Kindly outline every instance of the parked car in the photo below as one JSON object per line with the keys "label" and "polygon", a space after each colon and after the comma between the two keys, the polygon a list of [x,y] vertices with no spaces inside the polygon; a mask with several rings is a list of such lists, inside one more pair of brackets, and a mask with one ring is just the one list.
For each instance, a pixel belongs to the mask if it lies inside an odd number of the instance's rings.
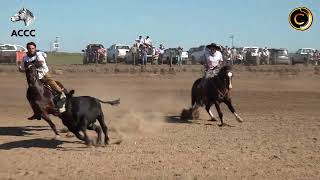
{"label": "parked car", "polygon": [[103,63],[106,59],[107,54],[106,50],[102,44],[88,44],[85,50],[82,50],[83,53],[84,51],[83,60],[83,64],[94,63]]}
{"label": "parked car", "polygon": [[191,48],[188,50],[188,57],[191,62],[192,58],[191,56],[193,53],[197,48],[195,47]]}
{"label": "parked car", "polygon": [[165,64],[170,64],[171,59],[170,59],[172,56],[172,64],[177,64],[177,62],[178,50],[175,48],[167,48],[169,49],[165,49],[161,60],[159,60]]}
{"label": "parked car", "polygon": [[274,64],[272,65],[279,64],[285,64],[290,65],[291,63],[291,61],[288,55],[288,50],[284,48],[278,48],[280,49],[272,48],[270,49],[268,49],[270,53],[270,64]]}
{"label": "parked car", "polygon": [[16,62],[22,61],[23,56],[24,56],[27,51],[27,49],[20,45],[10,44],[0,44],[0,63],[18,63]]}
{"label": "parked car", "polygon": [[300,63],[305,64],[315,64],[317,63],[314,58],[314,54],[316,51],[315,49],[311,48],[301,48],[303,49],[299,49],[295,54],[292,54],[291,60],[293,65],[296,64]]}
{"label": "parked car", "polygon": [[[156,48],[152,47],[154,48],[149,48],[147,54],[147,63],[156,64],[158,64],[159,56],[159,52],[156,51]],[[129,64],[133,64],[133,59],[134,61],[133,55],[134,55],[130,49],[129,52],[127,52],[124,59],[125,63]],[[139,49],[138,50],[135,55],[135,64],[141,64],[142,60],[142,55]]]}
{"label": "parked car", "polygon": [[188,53],[187,51],[183,51],[181,56],[182,60],[182,64],[186,64],[190,63],[188,56],[189,58]]}
{"label": "parked car", "polygon": [[130,47],[127,45],[114,44],[110,46],[107,51],[107,58],[108,62],[120,62],[125,59],[126,55],[130,50]]}
{"label": "parked car", "polygon": [[193,48],[191,52],[190,51],[189,49],[189,57],[191,61],[192,64],[195,64],[200,63],[200,62],[205,60],[205,56],[206,46],[204,45],[202,45],[196,48]]}
{"label": "parked car", "polygon": [[261,49],[257,47],[248,47],[247,49],[247,47],[243,50],[244,54],[244,64],[247,65],[258,65],[256,66],[260,65]]}
{"label": "parked car", "polygon": [[[177,49],[178,48],[168,48],[167,50],[166,48],[163,54],[162,58],[163,59],[159,60],[165,64],[170,64],[171,58],[172,56],[172,64],[177,64],[178,62],[178,57],[179,53]],[[187,64],[187,63],[189,60],[188,56],[188,52],[186,51],[182,51],[181,57],[182,59],[182,64]]]}

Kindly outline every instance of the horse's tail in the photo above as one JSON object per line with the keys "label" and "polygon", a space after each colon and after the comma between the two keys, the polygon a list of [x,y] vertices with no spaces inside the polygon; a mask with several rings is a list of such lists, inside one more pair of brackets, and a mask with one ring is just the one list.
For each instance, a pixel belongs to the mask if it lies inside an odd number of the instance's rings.
{"label": "horse's tail", "polygon": [[110,101],[103,101],[99,99],[96,98],[99,102],[112,105],[112,106],[117,105],[121,104],[120,103],[120,98],[116,100]]}
{"label": "horse's tail", "polygon": [[201,93],[202,93],[200,88],[198,87],[200,82],[201,82],[201,78],[198,79],[193,83],[191,95],[191,106],[194,107],[196,105],[202,106],[200,105],[202,105],[201,98]]}

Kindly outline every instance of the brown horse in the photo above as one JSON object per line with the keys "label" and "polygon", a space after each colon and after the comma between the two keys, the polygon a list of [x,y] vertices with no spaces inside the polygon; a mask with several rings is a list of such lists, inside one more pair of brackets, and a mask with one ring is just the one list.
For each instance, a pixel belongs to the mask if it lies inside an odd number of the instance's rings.
{"label": "brown horse", "polygon": [[219,127],[220,126],[224,125],[223,120],[223,115],[220,108],[220,103],[225,103],[228,107],[230,111],[234,114],[236,118],[239,122],[243,122],[242,118],[237,114],[232,104],[231,99],[230,92],[232,88],[232,78],[233,74],[230,66],[223,66],[220,70],[217,76],[208,79],[204,87],[199,87],[199,83],[201,82],[201,78],[197,79],[194,83],[192,87],[192,100],[191,104],[192,106],[192,110],[196,109],[199,106],[205,106],[206,111],[207,111],[211,118],[211,120],[215,120],[212,113],[210,109],[213,104],[214,104],[216,108],[219,115],[220,121]]}
{"label": "brown horse", "polygon": [[[28,85],[27,94],[27,98],[34,112],[38,117],[37,119],[40,120],[41,118],[45,120],[50,126],[54,132],[57,138],[59,135],[55,125],[51,120],[49,116],[51,114],[58,116],[59,112],[57,108],[55,108],[55,103],[57,98],[55,96],[57,93],[52,90],[53,89],[48,86],[43,84],[39,78],[38,77],[36,65],[32,62],[27,62],[29,63],[25,63],[25,72]],[[61,83],[57,82],[58,85],[63,89],[66,94],[67,90],[63,87]]]}

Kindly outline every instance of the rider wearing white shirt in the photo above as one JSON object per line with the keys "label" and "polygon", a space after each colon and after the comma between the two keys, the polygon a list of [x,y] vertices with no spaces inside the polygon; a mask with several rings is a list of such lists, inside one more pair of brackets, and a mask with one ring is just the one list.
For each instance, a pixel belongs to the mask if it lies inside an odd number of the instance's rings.
{"label": "rider wearing white shirt", "polygon": [[[34,62],[37,61],[42,63],[43,64],[39,67],[37,69],[38,78],[41,80],[49,71],[49,69],[47,65],[44,57],[42,53],[40,52],[36,52],[36,54],[32,56],[29,56],[27,55],[23,57],[23,64],[30,62]],[[24,70],[24,65],[23,65],[19,67],[21,70]]]}
{"label": "rider wearing white shirt", "polygon": [[144,40],[142,36],[141,35],[137,38],[139,39],[136,39],[137,44],[138,42],[138,47],[141,47],[139,46],[144,44]]}
{"label": "rider wearing white shirt", "polygon": [[152,42],[149,36],[146,36],[146,40],[145,38],[144,43],[147,47],[152,47]]}
{"label": "rider wearing white shirt", "polygon": [[[23,62],[22,66],[20,63],[19,67],[19,71],[21,72],[25,72],[25,64],[29,62],[34,62],[34,63],[37,68],[38,79],[42,82],[48,85],[54,90],[59,93],[60,100],[66,97],[61,87],[57,84],[55,80],[53,80],[49,73],[49,69],[46,63],[43,52],[37,52],[36,48],[36,44],[34,42],[30,42],[28,43],[27,44],[27,48],[28,52],[27,52],[26,56],[23,57]],[[34,114],[32,117],[28,118],[30,120],[37,119],[38,115]],[[61,111],[63,111],[63,109],[58,109]]]}
{"label": "rider wearing white shirt", "polygon": [[216,76],[218,74],[220,65],[222,63],[223,59],[222,55],[220,51],[220,47],[213,43],[212,43],[206,46],[206,48],[205,58],[204,67],[205,71],[202,79],[200,83],[199,84],[200,86],[204,86],[208,78]]}

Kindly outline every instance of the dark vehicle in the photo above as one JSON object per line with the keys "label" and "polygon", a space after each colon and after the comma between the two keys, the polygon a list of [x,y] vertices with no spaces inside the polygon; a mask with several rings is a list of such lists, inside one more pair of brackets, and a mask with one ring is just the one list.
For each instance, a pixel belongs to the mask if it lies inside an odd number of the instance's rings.
{"label": "dark vehicle", "polygon": [[82,50],[82,52],[84,52],[83,60],[83,64],[94,63],[102,63],[106,61],[107,53],[105,52],[107,52],[103,45],[99,44],[88,44],[85,50]]}
{"label": "dark vehicle", "polygon": [[288,50],[283,48],[278,49],[272,48],[273,49],[269,49],[270,55],[270,64],[274,65],[277,64],[284,64],[291,65],[292,63],[288,55]]}
{"label": "dark vehicle", "polygon": [[162,57],[161,62],[163,62],[163,64],[170,64],[171,60],[172,57],[172,64],[177,64],[178,60],[178,57],[179,53],[177,49],[178,48],[167,48],[169,49],[165,49],[165,50]]}
{"label": "dark vehicle", "polygon": [[298,63],[307,65],[310,64],[316,64],[317,61],[315,61],[314,56],[316,50],[312,48],[301,48],[303,49],[299,49],[295,54],[292,54],[291,60],[293,65],[296,64],[300,64]]}

